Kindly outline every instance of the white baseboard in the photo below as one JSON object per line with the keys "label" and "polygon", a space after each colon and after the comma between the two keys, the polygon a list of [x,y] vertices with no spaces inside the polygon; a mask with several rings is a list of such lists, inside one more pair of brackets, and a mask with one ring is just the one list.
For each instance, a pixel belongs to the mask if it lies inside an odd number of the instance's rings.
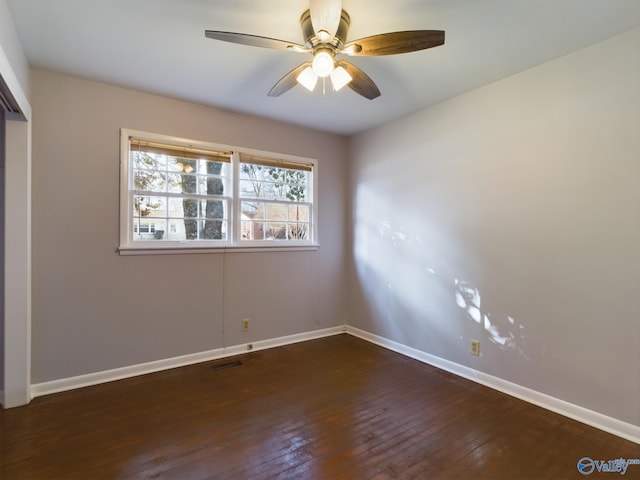
{"label": "white baseboard", "polygon": [[636,443],[640,444],[640,427],[585,408],[508,381],[473,369],[421,351],[351,326],[347,326],[347,333],[396,352],[481,384],[562,415]]}
{"label": "white baseboard", "polygon": [[347,333],[388,349],[489,387],[528,402],[636,443],[640,444],[640,427],[605,415],[528,388],[421,351],[351,326],[339,326],[319,330],[253,342],[252,349],[248,351],[248,344],[233,346],[104,371],[31,385],[31,397],[35,397],[84,387],[179,367],[295,343],[343,333]]}
{"label": "white baseboard", "polygon": [[[319,330],[253,342],[245,344],[212,350],[124,367],[72,377],[35,384],[31,384],[31,398],[118,380],[151,373],[203,362],[257,351],[343,333],[346,329],[342,326],[338,326]],[[249,344],[253,345],[251,350],[247,349]]]}

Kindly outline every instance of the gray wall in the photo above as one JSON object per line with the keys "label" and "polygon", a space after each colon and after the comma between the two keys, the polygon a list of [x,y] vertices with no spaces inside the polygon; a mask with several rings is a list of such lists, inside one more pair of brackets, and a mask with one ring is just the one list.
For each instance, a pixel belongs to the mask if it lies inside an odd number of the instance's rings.
{"label": "gray wall", "polygon": [[[52,380],[344,324],[345,290],[344,284],[346,175],[347,138],[48,72],[32,71],[33,141],[33,384]],[[115,252],[118,242],[119,131],[120,127],[314,158],[319,161],[319,250],[308,252],[281,252],[134,256],[120,256]],[[251,332],[241,333],[240,321],[250,316]]]}
{"label": "gray wall", "polygon": [[[640,280],[640,28],[354,137],[350,143],[354,262],[349,276],[348,313],[349,324],[420,350],[640,426],[640,314],[638,299]],[[481,357],[469,355],[470,339],[481,340]]]}

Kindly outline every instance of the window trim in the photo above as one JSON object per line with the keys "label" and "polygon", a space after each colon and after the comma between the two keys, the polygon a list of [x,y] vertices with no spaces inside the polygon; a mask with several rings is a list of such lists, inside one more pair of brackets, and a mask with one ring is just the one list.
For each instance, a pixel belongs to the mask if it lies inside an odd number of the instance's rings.
{"label": "window trim", "polygon": [[[120,226],[118,251],[120,255],[177,254],[202,253],[284,251],[305,251],[318,249],[318,164],[315,159],[208,142],[121,128],[120,133],[120,195],[119,222]],[[176,147],[232,152],[230,161],[232,173],[230,199],[228,239],[224,240],[204,241],[169,241],[165,240],[144,242],[133,242],[132,231],[133,229],[130,198],[132,190],[130,184],[131,180],[129,151],[131,137],[145,141],[169,144]],[[286,168],[292,165],[307,165],[306,170],[312,171],[312,188],[310,235],[309,240],[242,240],[241,233],[239,185],[241,156],[265,159]]]}

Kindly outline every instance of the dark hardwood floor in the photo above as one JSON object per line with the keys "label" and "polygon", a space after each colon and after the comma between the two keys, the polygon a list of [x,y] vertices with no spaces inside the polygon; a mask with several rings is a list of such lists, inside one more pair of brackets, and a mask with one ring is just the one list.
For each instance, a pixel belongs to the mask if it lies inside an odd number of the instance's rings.
{"label": "dark hardwood floor", "polygon": [[[29,406],[0,411],[0,479],[28,479],[316,479],[535,479],[618,478],[620,474],[595,472],[587,477],[577,472],[577,460],[586,456],[599,460],[640,458],[640,446],[345,334],[81,389],[37,398]],[[640,465],[630,465],[625,478],[640,478]],[[238,359],[241,365],[216,368]]]}

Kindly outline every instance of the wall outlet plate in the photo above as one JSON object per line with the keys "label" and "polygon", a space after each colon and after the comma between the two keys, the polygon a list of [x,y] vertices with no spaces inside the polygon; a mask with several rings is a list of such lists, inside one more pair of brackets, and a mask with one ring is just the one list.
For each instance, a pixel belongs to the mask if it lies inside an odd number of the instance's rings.
{"label": "wall outlet plate", "polygon": [[249,325],[250,319],[247,318],[242,320],[242,331],[244,332],[248,332],[249,330]]}
{"label": "wall outlet plate", "polygon": [[473,355],[479,356],[480,354],[480,342],[477,340],[471,340],[470,345],[470,353]]}

